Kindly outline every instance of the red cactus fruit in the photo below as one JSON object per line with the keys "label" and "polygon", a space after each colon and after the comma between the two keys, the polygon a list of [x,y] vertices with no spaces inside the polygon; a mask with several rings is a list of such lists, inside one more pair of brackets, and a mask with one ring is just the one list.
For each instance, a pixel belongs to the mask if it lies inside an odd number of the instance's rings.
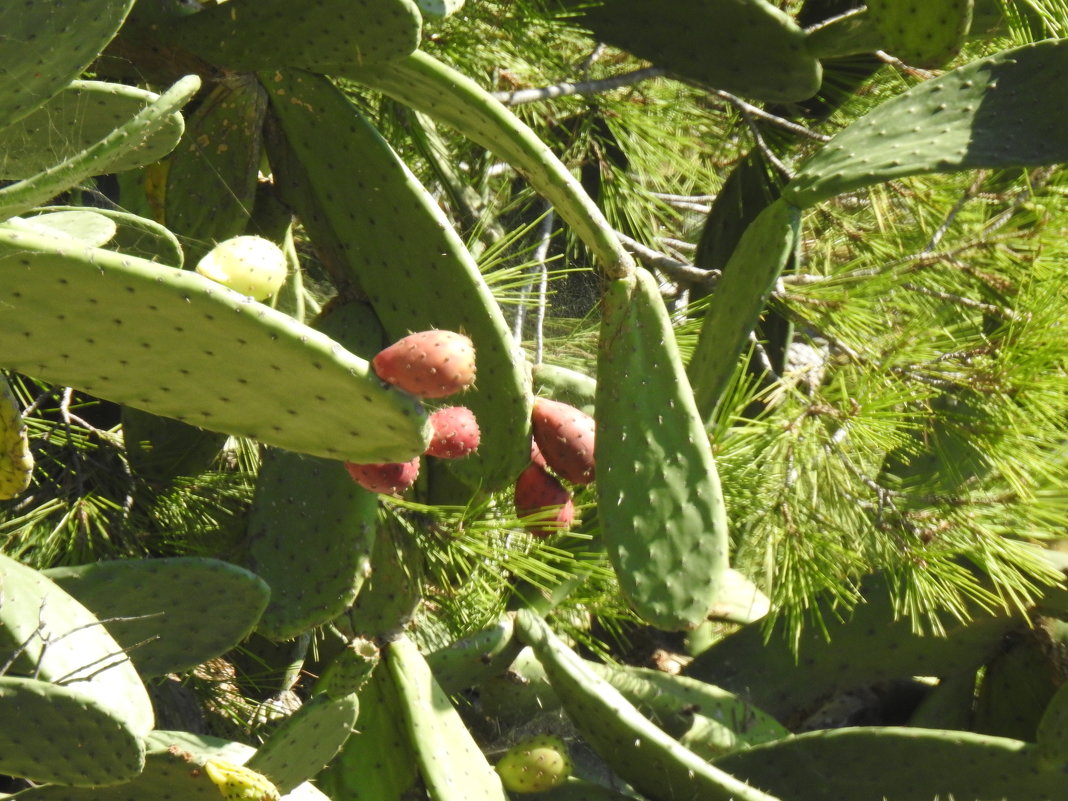
{"label": "red cactus fruit", "polygon": [[539,448],[536,441],[532,439],[531,444],[531,462],[535,465],[547,470],[548,466],[546,461]]}
{"label": "red cactus fruit", "polygon": [[455,406],[441,409],[431,414],[429,419],[433,430],[433,436],[426,451],[427,455],[449,459],[462,458],[477,450],[480,440],[480,431],[475,416],[471,410],[462,406]]}
{"label": "red cactus fruit", "polygon": [[418,456],[406,463],[373,463],[361,464],[346,462],[345,466],[353,480],[369,491],[386,494],[399,495],[412,486],[419,475],[420,464]]}
{"label": "red cactus fruit", "polygon": [[576,408],[565,403],[543,398],[535,398],[532,413],[532,423],[534,439],[549,467],[562,477],[576,484],[585,485],[594,480],[595,470],[594,442],[595,438],[595,423],[593,418]]}
{"label": "red cactus fruit", "polygon": [[380,378],[420,398],[442,398],[459,392],[474,384],[476,369],[473,343],[468,337],[458,333],[442,330],[430,330],[410,334],[378,353],[372,361],[373,368]]}
{"label": "red cactus fruit", "polygon": [[527,517],[548,507],[548,513],[542,516],[539,521],[528,526],[530,533],[539,538],[545,538],[558,531],[566,531],[574,520],[574,508],[570,494],[558,479],[536,464],[531,464],[518,477],[514,492],[514,501],[517,514],[521,517]]}

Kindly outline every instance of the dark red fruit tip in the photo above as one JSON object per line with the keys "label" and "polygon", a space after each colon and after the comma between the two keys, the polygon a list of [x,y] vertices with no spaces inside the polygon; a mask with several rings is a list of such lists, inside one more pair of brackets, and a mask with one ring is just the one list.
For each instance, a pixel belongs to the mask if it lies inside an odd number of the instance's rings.
{"label": "dark red fruit tip", "polygon": [[369,491],[384,494],[399,495],[412,486],[418,477],[420,467],[419,456],[406,463],[359,463],[345,462],[346,469],[355,482]]}

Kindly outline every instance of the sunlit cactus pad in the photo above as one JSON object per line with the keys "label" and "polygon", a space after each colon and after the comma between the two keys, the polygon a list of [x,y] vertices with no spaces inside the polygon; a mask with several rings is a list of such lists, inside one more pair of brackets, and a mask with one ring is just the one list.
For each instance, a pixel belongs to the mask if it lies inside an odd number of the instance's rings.
{"label": "sunlit cactus pad", "polygon": [[[27,178],[75,155],[99,141],[140,112],[158,98],[156,93],[134,87],[97,81],[75,81],[45,104],[2,132],[3,150],[0,154],[0,178],[9,179]],[[118,172],[151,163],[165,156],[175,147],[183,133],[182,119],[172,115],[137,149],[123,154],[100,171]]]}
{"label": "sunlit cactus pad", "polygon": [[429,435],[425,411],[414,398],[383,385],[371,372],[368,364],[327,337],[284,315],[195,274],[102,250],[69,248],[47,238],[4,229],[0,233],[0,282],[6,288],[0,315],[0,350],[3,367],[208,429],[255,438],[293,451],[360,462],[408,460],[424,451]]}
{"label": "sunlit cactus pad", "polygon": [[782,193],[786,201],[803,208],[837,195],[879,182],[911,175],[986,167],[1034,166],[1064,162],[1068,157],[1068,104],[1055,102],[1068,76],[1068,40],[1049,40],[989,56],[922,83],[884,103],[836,136],[800,169]]}

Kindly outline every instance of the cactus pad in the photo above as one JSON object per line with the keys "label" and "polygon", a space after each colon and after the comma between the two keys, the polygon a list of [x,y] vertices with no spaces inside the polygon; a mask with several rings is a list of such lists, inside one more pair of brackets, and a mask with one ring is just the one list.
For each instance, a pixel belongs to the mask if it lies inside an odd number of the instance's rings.
{"label": "cactus pad", "polygon": [[[270,602],[257,631],[272,639],[288,639],[338,616],[352,603],[369,572],[377,525],[377,497],[357,486],[338,462],[272,449],[264,457],[249,518],[249,553],[251,568],[273,588]],[[364,303],[356,302],[333,307],[316,322],[316,327],[356,354],[370,356],[382,346],[384,334],[372,310]]]}
{"label": "cactus pad", "polygon": [[0,772],[37,781],[79,786],[109,785],[127,781],[139,774],[144,765],[144,746],[141,738],[110,710],[105,710],[90,697],[76,689],[77,685],[62,686],[28,678],[0,676]]}
{"label": "cactus pad", "polygon": [[198,275],[101,250],[70,248],[46,238],[0,231],[0,277],[10,289],[0,313],[0,349],[5,367],[151,412],[231,434],[248,436],[296,451],[352,461],[399,461],[423,452],[430,437],[424,409],[411,397],[383,386],[372,374],[367,363],[325,336]]}
{"label": "cactus pad", "polygon": [[606,275],[613,278],[628,275],[636,269],[633,260],[620,244],[612,228],[579,182],[546,144],[518,117],[470,78],[421,51],[417,51],[407,58],[369,68],[345,71],[345,75],[359,81],[451,126],[509,163],[544,197],[551,202],[559,216],[571,226],[577,237],[588,246]]}
{"label": "cactus pad", "polygon": [[186,121],[185,133],[168,161],[165,193],[165,220],[167,227],[186,241],[190,263],[195,263],[216,244],[243,233],[254,204],[261,153],[263,120],[266,112],[267,100],[262,88],[253,75],[230,76],[217,84]]}
{"label": "cactus pad", "polygon": [[971,24],[974,0],[867,0],[868,12],[883,37],[880,48],[912,66],[930,68],[940,66],[958,53]]}
{"label": "cactus pad", "polygon": [[767,101],[785,102],[802,100],[812,96],[820,88],[821,70],[818,60],[807,50],[804,32],[789,15],[765,0],[677,0],[669,4],[638,0],[607,0],[597,3],[576,0],[570,4],[583,8],[576,20],[591,29],[599,40],[618,46],[675,74],[730,92]]}
{"label": "cactus pad", "polygon": [[774,797],[746,784],[705,761],[648,720],[613,687],[586,667],[582,659],[563,643],[540,617],[526,610],[519,610],[516,620],[518,634],[530,646],[545,669],[551,683],[568,714],[588,744],[596,750],[614,772],[640,792],[654,798],[699,798],[705,801],[777,801]]}
{"label": "cactus pad", "polygon": [[178,111],[200,87],[200,79],[195,76],[187,76],[177,82],[163,94],[120,126],[111,126],[109,133],[94,144],[44,171],[0,189],[0,220],[7,219],[45,203],[53,197],[87,177],[107,172],[113,164],[157,138],[161,131],[170,131],[164,139],[168,140],[176,130],[185,130]]}
{"label": "cactus pad", "polygon": [[153,727],[154,716],[147,692],[123,648],[108,632],[98,618],[43,574],[0,554],[0,586],[3,592],[0,608],[0,666],[10,661],[14,673],[67,687],[118,720],[139,739]]}
{"label": "cactus pad", "polygon": [[1068,161],[1068,105],[1048,102],[1068,80],[1068,40],[1048,40],[983,58],[920,84],[882,104],[838,134],[801,167],[782,193],[789,202],[802,208],[871,184],[911,175],[986,167],[1036,166]]}
{"label": "cactus pad", "polygon": [[709,439],[699,418],[675,343],[674,333],[653,276],[640,270],[634,280],[620,279],[609,285],[605,298],[599,350],[596,407],[596,445],[598,510],[606,549],[619,578],[624,595],[640,615],[655,626],[668,629],[689,628],[704,620],[717,599],[726,569],[728,541],[726,511]]}
{"label": "cactus pad", "polygon": [[696,348],[688,366],[688,372],[699,412],[706,422],[711,420],[721,396],[728,385],[737,363],[782,270],[796,247],[800,230],[800,211],[780,198],[764,208],[746,229],[723,270],[723,275],[708,305]]}
{"label": "cactus pad", "polygon": [[359,704],[355,692],[335,698],[321,694],[304,703],[298,710],[282,721],[246,763],[247,767],[264,774],[283,792],[289,792],[305,781],[314,777],[338,752],[350,736],[357,719]]}
{"label": "cactus pad", "polygon": [[217,5],[197,13],[176,19],[158,32],[164,40],[184,46],[209,62],[237,72],[252,72],[265,69],[294,67],[329,73],[335,66],[373,63],[405,56],[418,46],[421,29],[421,16],[413,0],[320,0],[314,3],[294,3],[289,0],[230,0],[225,6]]}
{"label": "cactus pad", "polygon": [[403,718],[422,775],[430,795],[436,801],[507,801],[507,796],[498,776],[485,758],[447,696],[436,682],[425,659],[411,640],[403,635],[387,645],[384,653],[385,663],[393,680],[403,712]]}
{"label": "cactus pad", "polygon": [[[319,204],[324,220],[306,215],[302,219],[314,243],[324,223],[330,230],[322,235],[340,239],[347,264],[393,340],[415,331],[438,329],[465,334],[474,341],[478,371],[478,385],[464,394],[462,403],[475,413],[482,434],[478,452],[449,466],[468,483],[492,490],[512,481],[528,459],[530,392],[525,360],[514,343],[502,313],[468,251],[434,198],[418,181],[381,136],[342,93],[321,76],[291,71],[263,75],[273,110]],[[301,180],[274,165],[284,193],[287,180]],[[320,146],[324,138],[332,143],[330,151]],[[356,462],[400,461],[363,459]]]}
{"label": "cactus pad", "polygon": [[4,34],[0,39],[0,122],[0,129],[23,117],[66,86],[93,61],[117,32],[133,4],[133,0],[100,0],[90,3],[71,3],[64,0],[35,0],[31,3],[23,3],[16,12],[10,7],[4,18]]}
{"label": "cactus pad", "polygon": [[810,732],[748,749],[717,760],[716,765],[747,781],[795,801],[930,801],[934,799],[981,799],[1017,801],[1052,801],[1063,796],[1066,764],[1042,767],[1037,757],[1035,746],[1015,740],[954,731],[885,727],[872,727]]}
{"label": "cactus pad", "polygon": [[[4,151],[0,156],[0,179],[21,179],[30,177],[80,153],[104,138],[116,128],[135,116],[158,99],[155,93],[134,87],[97,81],[74,81],[45,104],[15,124],[3,130]],[[106,165],[99,168],[99,172],[118,172],[151,163],[163,157],[173,150],[182,135],[183,126],[181,117],[174,115],[165,118],[162,125],[149,136],[139,148],[122,154]]]}
{"label": "cactus pad", "polygon": [[249,634],[266,605],[270,590],[263,580],[238,566],[215,559],[198,557],[179,557],[156,559],[101,561],[82,566],[55,568],[44,573],[100,618],[125,618],[107,623],[108,630],[123,647],[130,648],[130,656],[142,677],[184,672],[230,649]]}

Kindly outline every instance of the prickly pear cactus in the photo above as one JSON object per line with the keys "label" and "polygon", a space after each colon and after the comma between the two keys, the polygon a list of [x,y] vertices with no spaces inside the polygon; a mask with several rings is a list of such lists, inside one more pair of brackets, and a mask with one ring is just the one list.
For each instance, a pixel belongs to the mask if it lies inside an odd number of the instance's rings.
{"label": "prickly pear cactus", "polygon": [[[123,646],[130,648],[130,658],[143,678],[183,672],[224,653],[250,634],[266,607],[270,589],[261,578],[229,562],[203,557],[175,557],[158,559],[100,561],[81,566],[49,569],[43,573],[104,621],[110,634]],[[193,627],[189,621],[202,621]]]}
{"label": "prickly pear cactus", "polygon": [[[262,76],[285,142],[270,138],[267,145],[283,191],[306,205],[296,207],[313,239],[337,240],[342,249],[346,279],[362,288],[392,339],[399,339],[413,331],[439,329],[467,335],[473,340],[479,379],[475,388],[464,394],[462,402],[474,412],[482,434],[478,452],[450,466],[469,483],[491,490],[506,485],[519,473],[528,454],[530,380],[524,358],[511,339],[504,317],[466,248],[434,200],[366,118],[325,77],[296,71],[280,71]],[[344,183],[336,182],[335,153],[319,147],[326,136],[343,155],[352,172]],[[365,195],[373,186],[377,203],[365,203]],[[290,150],[296,161],[279,161],[284,150]]]}
{"label": "prickly pear cactus", "polygon": [[884,103],[845,129],[803,165],[782,193],[787,201],[802,208],[857,188],[903,176],[974,168],[1053,164],[1068,160],[1068,138],[1063,134],[1068,126],[1068,109],[1046,101],[1068,76],[1068,40],[1050,40],[985,57],[921,84]]}
{"label": "prickly pear cactus", "polygon": [[[364,360],[344,350],[332,339],[196,274],[101,250],[75,249],[29,233],[0,230],[0,277],[15,288],[0,313],[0,362],[5,367],[148,411],[223,432],[249,436],[299,452],[355,461],[398,461],[422,453],[430,438],[424,409],[411,397],[381,385]],[[305,391],[299,399],[293,396],[297,386]],[[177,337],[184,347],[173,347]]]}
{"label": "prickly pear cactus", "polygon": [[957,54],[971,25],[974,0],[926,0],[919,2],[912,0],[868,0],[867,8],[883,38],[881,48],[911,65],[919,67],[938,67]]}
{"label": "prickly pear cactus", "polygon": [[639,0],[608,0],[602,3],[568,3],[581,9],[579,21],[590,28],[599,39],[623,48],[670,71],[716,88],[767,101],[783,102],[802,100],[812,96],[819,89],[822,75],[820,63],[808,50],[804,32],[789,15],[765,0],[685,0],[667,5]]}
{"label": "prickly pear cactus", "polygon": [[625,596],[643,618],[660,628],[679,629],[695,626],[707,616],[721,590],[728,565],[728,540],[726,511],[713,455],[679,357],[671,325],[652,276],[640,270],[632,280],[622,279],[610,283],[605,296],[599,355],[596,406],[596,443],[598,510],[605,544]]}
{"label": "prickly pear cactus", "polygon": [[[4,19],[5,34],[0,40],[0,108],[0,128],[16,121],[60,91],[81,73],[99,54],[118,30],[133,4],[133,0],[100,0],[96,2],[72,4],[58,0],[44,0],[9,10]],[[51,46],[41,46],[45,41]]]}
{"label": "prickly pear cactus", "polygon": [[174,18],[170,25],[156,31],[161,40],[183,46],[210,62],[233,71],[246,72],[286,67],[295,67],[328,73],[348,65],[369,64],[401,57],[413,51],[418,45],[422,19],[413,0],[328,0],[310,5],[296,5],[286,0],[230,0],[224,9],[221,3],[194,14]]}

